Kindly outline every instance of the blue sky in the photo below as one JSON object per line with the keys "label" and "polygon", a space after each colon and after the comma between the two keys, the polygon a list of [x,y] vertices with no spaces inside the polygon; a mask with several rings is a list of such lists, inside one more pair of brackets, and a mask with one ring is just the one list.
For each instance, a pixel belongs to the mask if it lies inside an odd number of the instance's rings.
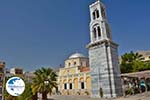
{"label": "blue sky", "polygon": [[[50,66],[54,67],[63,64],[64,60],[71,54],[75,52],[80,52],[88,56],[88,51],[85,47],[89,42],[89,24],[90,20],[89,11],[88,5],[97,0],[1,0],[0,3],[0,60],[6,62],[8,68],[15,67],[17,66],[22,67],[26,70],[33,70],[43,66]],[[113,40],[119,44],[119,55],[120,55],[131,50],[135,51],[138,50],[150,50],[150,45],[149,47],[150,39],[150,9],[150,0],[102,0],[106,6],[108,19],[112,30]]]}

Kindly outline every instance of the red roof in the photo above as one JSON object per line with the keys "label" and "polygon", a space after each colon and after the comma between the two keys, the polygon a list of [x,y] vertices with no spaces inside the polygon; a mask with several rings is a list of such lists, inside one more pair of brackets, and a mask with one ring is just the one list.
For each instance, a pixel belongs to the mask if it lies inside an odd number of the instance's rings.
{"label": "red roof", "polygon": [[90,71],[90,67],[80,67],[79,70],[80,68],[80,72],[85,72]]}

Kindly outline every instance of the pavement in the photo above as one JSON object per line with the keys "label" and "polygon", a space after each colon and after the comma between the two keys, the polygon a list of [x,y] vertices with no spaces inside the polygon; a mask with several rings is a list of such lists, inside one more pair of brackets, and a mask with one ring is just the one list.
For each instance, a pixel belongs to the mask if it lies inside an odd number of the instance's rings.
{"label": "pavement", "polygon": [[88,96],[62,96],[64,95],[51,96],[51,99],[48,100],[150,100],[150,92],[145,92],[147,93],[143,93],[135,95],[134,95],[123,97],[109,99],[105,99],[95,98],[91,98]]}

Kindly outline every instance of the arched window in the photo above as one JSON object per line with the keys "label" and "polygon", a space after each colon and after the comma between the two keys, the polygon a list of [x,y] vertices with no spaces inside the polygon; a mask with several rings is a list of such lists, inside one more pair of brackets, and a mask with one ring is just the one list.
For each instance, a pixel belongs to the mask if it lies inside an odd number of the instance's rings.
{"label": "arched window", "polygon": [[98,19],[99,17],[99,10],[96,10],[96,13]]}
{"label": "arched window", "polygon": [[93,16],[93,20],[97,19],[96,18],[95,10],[92,14]]}
{"label": "arched window", "polygon": [[97,27],[98,33],[98,37],[101,37],[101,30],[99,26]]}
{"label": "arched window", "polygon": [[68,67],[69,66],[72,64],[68,63]]}
{"label": "arched window", "polygon": [[98,19],[100,15],[99,14],[99,10],[95,9],[92,14],[93,18],[94,21],[97,17]]}
{"label": "arched window", "polygon": [[74,62],[74,65],[76,65],[76,62]]}
{"label": "arched window", "polygon": [[67,89],[67,83],[64,83],[64,89]]}
{"label": "arched window", "polygon": [[72,89],[72,83],[69,83],[69,89]]}
{"label": "arched window", "polygon": [[82,89],[86,88],[84,86],[84,82],[81,82],[81,89]]}
{"label": "arched window", "polygon": [[93,31],[94,39],[96,39],[96,28],[94,28]]}

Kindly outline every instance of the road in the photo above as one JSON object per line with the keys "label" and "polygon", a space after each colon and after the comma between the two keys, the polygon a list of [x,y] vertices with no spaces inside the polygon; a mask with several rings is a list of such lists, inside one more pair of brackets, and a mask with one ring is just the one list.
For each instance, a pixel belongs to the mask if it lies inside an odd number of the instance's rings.
{"label": "road", "polygon": [[138,94],[136,95],[123,97],[111,99],[105,99],[91,98],[88,96],[60,96],[62,95],[56,96],[52,96],[50,100],[150,100],[150,92],[148,92],[146,93]]}

